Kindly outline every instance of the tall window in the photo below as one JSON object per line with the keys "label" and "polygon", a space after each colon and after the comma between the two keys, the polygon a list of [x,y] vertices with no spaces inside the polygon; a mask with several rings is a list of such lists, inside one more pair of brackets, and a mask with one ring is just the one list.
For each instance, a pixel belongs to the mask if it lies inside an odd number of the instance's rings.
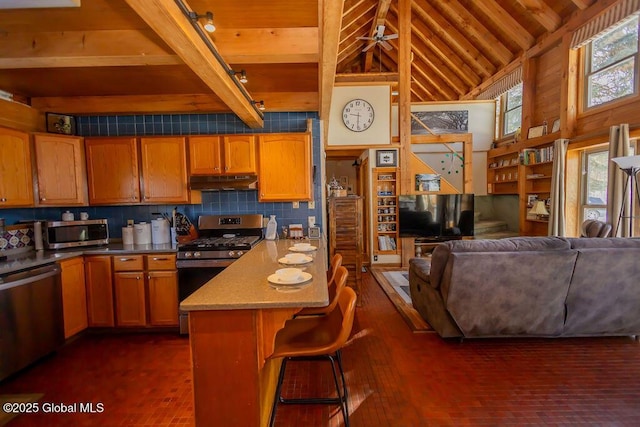
{"label": "tall window", "polygon": [[583,165],[582,200],[582,221],[589,219],[595,219],[606,222],[607,185],[608,179],[608,151],[601,149],[597,151],[593,150],[584,152],[582,161]]}
{"label": "tall window", "polygon": [[509,135],[514,134],[521,125],[522,115],[522,82],[506,92],[497,99],[496,108],[496,115],[502,117],[502,129],[496,129],[497,137],[503,137]]}
{"label": "tall window", "polygon": [[595,39],[588,45],[587,50],[585,69],[586,73],[586,109],[597,106],[638,93],[638,15],[630,19]]}

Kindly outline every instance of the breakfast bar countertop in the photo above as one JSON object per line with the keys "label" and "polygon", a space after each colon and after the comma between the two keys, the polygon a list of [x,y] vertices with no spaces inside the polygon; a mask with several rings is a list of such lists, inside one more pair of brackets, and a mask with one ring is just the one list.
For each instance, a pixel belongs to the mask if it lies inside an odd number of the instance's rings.
{"label": "breakfast bar countertop", "polygon": [[179,304],[181,310],[188,311],[257,309],[272,308],[319,307],[328,305],[328,295],[326,273],[326,243],[320,239],[309,242],[318,249],[308,254],[313,256],[313,262],[298,267],[313,275],[309,284],[284,290],[275,289],[266,279],[277,270],[288,266],[279,264],[278,260],[287,254],[296,241],[287,239],[274,241],[263,240]]}

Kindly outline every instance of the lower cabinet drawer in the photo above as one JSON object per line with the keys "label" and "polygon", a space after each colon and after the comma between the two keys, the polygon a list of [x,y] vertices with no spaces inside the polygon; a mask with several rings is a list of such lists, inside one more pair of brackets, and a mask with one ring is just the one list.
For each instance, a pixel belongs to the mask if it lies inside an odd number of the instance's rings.
{"label": "lower cabinet drawer", "polygon": [[176,270],[176,254],[154,254],[152,255],[146,255],[147,270],[153,271],[154,270]]}
{"label": "lower cabinet drawer", "polygon": [[120,255],[113,257],[113,267],[114,271],[140,271],[144,270],[144,259],[142,255]]}

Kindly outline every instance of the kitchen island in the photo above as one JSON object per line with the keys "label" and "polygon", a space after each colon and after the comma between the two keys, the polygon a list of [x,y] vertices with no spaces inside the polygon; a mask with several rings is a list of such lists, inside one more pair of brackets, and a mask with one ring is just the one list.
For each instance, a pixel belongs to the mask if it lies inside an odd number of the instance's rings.
{"label": "kitchen island", "polygon": [[312,253],[313,262],[300,267],[312,275],[311,282],[302,286],[285,290],[275,289],[266,278],[283,266],[277,261],[285,256],[295,240],[263,241],[220,273],[182,302],[180,308],[189,313],[189,337],[191,349],[194,395],[194,410],[196,425],[253,426],[263,426],[268,424],[274,392],[281,360],[267,360],[273,352],[274,337],[283,324],[303,307],[318,307],[328,305],[326,245],[323,240],[310,241],[318,249]]}

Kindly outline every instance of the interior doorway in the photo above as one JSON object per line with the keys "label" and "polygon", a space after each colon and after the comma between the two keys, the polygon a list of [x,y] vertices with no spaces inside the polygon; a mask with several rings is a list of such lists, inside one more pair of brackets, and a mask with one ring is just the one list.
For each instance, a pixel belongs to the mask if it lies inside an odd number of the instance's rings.
{"label": "interior doorway", "polygon": [[326,166],[326,182],[329,183],[334,179],[347,191],[347,195],[356,195],[363,198],[363,204],[362,217],[360,221],[363,227],[363,238],[364,244],[362,258],[364,264],[368,265],[369,261],[369,225],[367,220],[369,209],[369,204],[366,177],[367,179],[367,165],[363,165],[362,156],[364,150],[348,150],[350,151],[333,152],[327,151]]}

